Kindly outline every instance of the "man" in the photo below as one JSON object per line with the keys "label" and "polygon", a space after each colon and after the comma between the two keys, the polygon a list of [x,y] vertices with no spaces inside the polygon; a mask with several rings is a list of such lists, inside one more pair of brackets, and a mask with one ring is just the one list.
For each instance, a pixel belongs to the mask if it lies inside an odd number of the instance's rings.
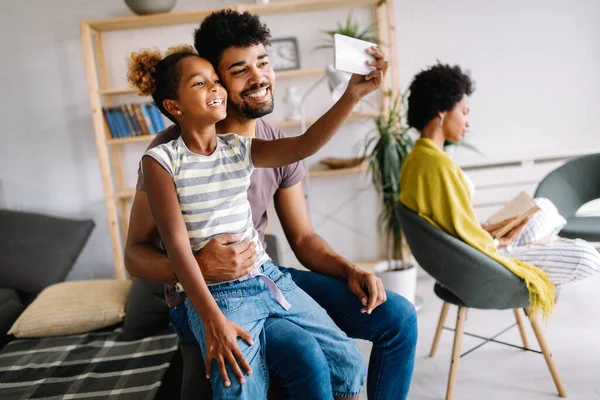
{"label": "man", "polygon": [[[263,241],[267,220],[266,209],[272,198],[280,221],[295,255],[311,272],[286,269],[297,284],[325,308],[336,324],[350,336],[373,342],[367,381],[369,399],[405,399],[412,375],[417,334],[415,308],[399,295],[385,291],[380,280],[373,274],[360,270],[336,253],[313,229],[308,215],[301,183],[305,172],[300,163],[281,168],[254,170],[248,196],[252,209],[254,224]],[[212,62],[228,94],[227,118],[216,126],[219,133],[234,132],[240,135],[270,139],[282,137],[284,133],[259,118],[272,112],[275,75],[270,65],[266,50],[270,37],[269,31],[256,15],[225,10],[209,15],[195,33],[195,46],[199,54]],[[265,322],[267,362],[271,376],[281,383],[288,397],[307,399],[331,398],[331,385],[326,361],[316,342],[303,330],[286,321],[275,319]],[[125,263],[131,276],[172,284],[177,281],[167,256],[155,245],[160,241],[140,176],[132,207],[125,253]],[[228,235],[211,240],[196,256],[199,267],[208,283],[233,280],[248,273],[253,267],[255,257],[253,245],[246,241],[234,245],[237,238]],[[196,343],[188,324],[183,304],[184,295],[176,292],[173,285],[167,285],[165,291],[173,323],[183,343]],[[179,136],[178,128],[172,127],[157,135],[150,147],[173,140]],[[378,53],[376,66],[385,72],[387,64]]]}

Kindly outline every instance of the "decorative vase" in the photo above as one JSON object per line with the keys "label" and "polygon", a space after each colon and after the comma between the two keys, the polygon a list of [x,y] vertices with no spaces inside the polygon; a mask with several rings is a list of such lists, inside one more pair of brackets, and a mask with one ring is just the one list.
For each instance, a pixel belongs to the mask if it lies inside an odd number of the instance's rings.
{"label": "decorative vase", "polygon": [[139,15],[155,14],[162,13],[166,13],[172,10],[178,0],[124,0],[126,5],[135,13]]}
{"label": "decorative vase", "polygon": [[287,106],[285,117],[285,119],[290,121],[297,120],[301,120],[302,116],[302,112],[301,97],[294,86],[287,87],[284,95],[283,102]]}
{"label": "decorative vase", "polygon": [[[385,288],[386,289],[399,294],[408,300],[414,305],[415,301],[417,277],[417,268],[413,265],[405,263],[399,260],[393,260],[389,261],[385,260],[375,264],[374,269],[375,274],[381,279]],[[390,262],[392,267],[390,270]]]}

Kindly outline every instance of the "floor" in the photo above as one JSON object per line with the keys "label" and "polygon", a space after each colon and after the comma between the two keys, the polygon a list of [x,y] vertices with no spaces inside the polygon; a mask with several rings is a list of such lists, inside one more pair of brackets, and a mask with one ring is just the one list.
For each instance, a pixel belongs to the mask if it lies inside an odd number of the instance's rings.
{"label": "floor", "polygon": [[[570,400],[600,400],[600,275],[592,279],[563,287],[556,309],[548,324],[546,336]],[[535,400],[559,398],[551,377],[542,355],[492,343],[489,343],[460,360],[455,396],[459,400],[495,400],[516,399]],[[424,299],[424,307],[419,313],[419,337],[414,374],[408,399],[415,400],[444,399],[454,332],[444,330],[434,359],[428,356],[442,304],[433,292],[433,281],[429,277],[419,274],[417,294]],[[492,336],[515,322],[512,311],[486,311],[470,310],[465,331],[483,336]],[[515,327],[497,339],[518,345],[523,344]],[[463,342],[463,352],[478,344],[481,340],[465,336]],[[451,307],[445,325],[454,327],[456,320],[456,307]],[[527,323],[529,344],[539,350],[532,328]],[[370,352],[370,343],[360,341],[359,346],[367,358]],[[366,394],[362,393],[360,399],[367,400]]]}

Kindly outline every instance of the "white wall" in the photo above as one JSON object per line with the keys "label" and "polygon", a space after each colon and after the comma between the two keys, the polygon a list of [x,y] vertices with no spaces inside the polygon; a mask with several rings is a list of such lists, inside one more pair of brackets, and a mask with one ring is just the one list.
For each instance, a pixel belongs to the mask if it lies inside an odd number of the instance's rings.
{"label": "white wall", "polygon": [[[396,20],[402,89],[406,88],[414,73],[438,59],[470,68],[478,88],[472,99],[472,142],[490,157],[503,157],[516,152],[552,153],[566,147],[581,148],[600,145],[595,116],[600,100],[600,28],[596,21],[600,18],[600,3],[594,0],[506,1],[497,2],[457,0],[396,0]],[[0,173],[6,206],[13,209],[32,210],[67,216],[93,218],[97,225],[90,241],[70,277],[79,278],[112,275],[109,239],[80,45],[78,20],[132,15],[121,0],[0,0],[0,81],[3,91],[0,101],[0,122],[3,144],[0,148]],[[342,254],[353,260],[373,258],[377,253],[377,240],[374,227],[376,198],[365,177],[355,177],[314,179],[312,183],[313,220],[318,231]],[[345,12],[333,12],[318,16],[279,20],[271,15],[266,19],[276,36],[298,36],[303,54],[303,68],[319,67],[330,58],[324,53],[308,53],[321,39],[318,29],[331,27],[345,18]],[[123,61],[128,51],[144,46],[177,43],[191,40],[191,27],[170,28],[169,34],[145,31],[107,38],[107,49],[114,61],[108,64],[116,80],[122,79]],[[371,126],[353,123],[347,126],[319,156],[352,155],[354,145]],[[180,0],[175,10],[228,6],[229,2]],[[329,104],[326,89],[322,88],[315,95],[308,112],[315,116]],[[130,184],[134,178],[136,161],[144,146],[131,147],[126,163]],[[283,115],[282,90],[278,93],[275,120]],[[304,78],[294,84],[305,88],[315,78]],[[358,10],[356,17],[366,22],[371,14]],[[458,160],[474,157],[458,152]],[[293,258],[286,252],[287,263],[294,264]],[[290,84],[279,80],[278,87]]]}
{"label": "white wall", "polygon": [[457,64],[470,70],[477,86],[471,101],[471,142],[489,156],[519,152],[553,152],[568,148],[578,149],[600,144],[600,137],[596,115],[600,102],[600,6],[600,2],[593,0],[528,0],[477,1],[473,0],[396,0],[396,19],[402,88],[406,89],[415,73],[438,60],[446,63]]}

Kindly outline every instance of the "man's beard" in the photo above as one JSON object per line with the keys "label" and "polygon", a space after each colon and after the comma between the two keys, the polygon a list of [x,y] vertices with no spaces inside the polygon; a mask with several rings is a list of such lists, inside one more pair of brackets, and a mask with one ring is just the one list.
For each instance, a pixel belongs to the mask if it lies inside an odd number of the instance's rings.
{"label": "man's beard", "polygon": [[247,103],[245,99],[245,93],[256,90],[262,87],[266,87],[270,91],[271,84],[262,84],[254,86],[249,89],[245,90],[240,96],[242,100],[241,104],[233,102],[230,97],[228,100],[228,104],[237,112],[239,117],[251,119],[257,119],[269,114],[273,111],[274,107],[274,102],[271,91],[271,98],[270,102],[262,104],[261,106],[257,106]]}

